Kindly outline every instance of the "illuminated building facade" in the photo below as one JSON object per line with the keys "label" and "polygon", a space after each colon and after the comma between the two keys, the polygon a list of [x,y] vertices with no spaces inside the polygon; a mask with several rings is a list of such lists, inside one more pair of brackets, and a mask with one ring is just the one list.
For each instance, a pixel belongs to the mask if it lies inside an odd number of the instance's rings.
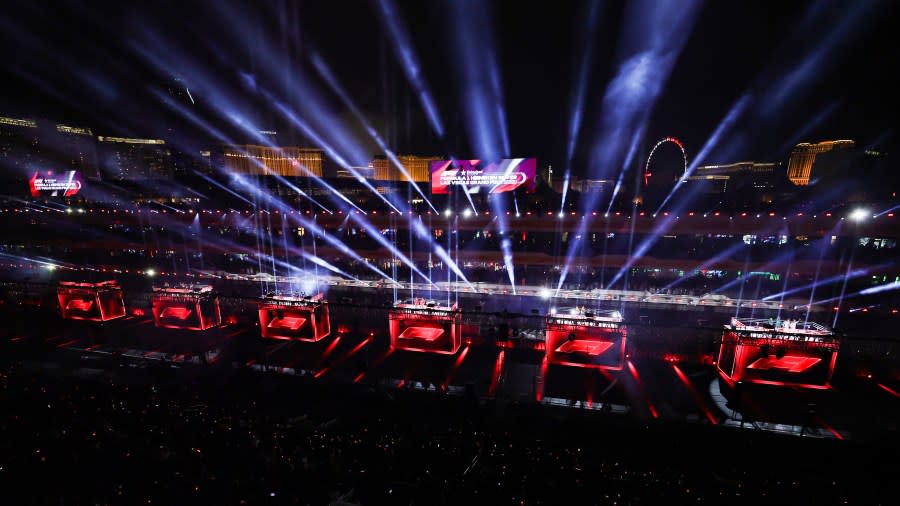
{"label": "illuminated building facade", "polygon": [[26,178],[36,171],[49,171],[60,172],[68,170],[77,170],[86,175],[94,175],[96,171],[96,141],[89,128],[59,124],[47,120],[9,117],[0,117],[0,166],[6,179],[10,180]]}
{"label": "illuminated building facade", "polygon": [[256,145],[232,145],[224,147],[224,170],[228,173],[246,175],[276,175],[284,177],[323,177],[323,153],[321,149],[293,147],[272,147]]}
{"label": "illuminated building facade", "polygon": [[151,139],[98,136],[98,153],[102,175],[118,181],[134,181],[171,178],[174,170],[171,152],[162,139]]}
{"label": "illuminated building facade", "polygon": [[818,143],[800,143],[792,150],[788,165],[787,175],[791,182],[799,186],[803,186],[808,185],[813,174],[813,168],[816,163],[817,155],[835,150],[840,150],[853,148],[855,143],[851,140],[837,140],[833,141],[825,141]]}
{"label": "illuminated building facade", "polygon": [[84,175],[94,176],[97,172],[97,154],[96,143],[93,133],[90,128],[60,124],[56,124],[55,129],[58,135],[59,154],[69,169],[80,171]]}
{"label": "illuminated building facade", "polygon": [[776,173],[781,167],[781,163],[764,163],[748,161],[744,161],[730,164],[699,166],[693,174],[682,181],[702,186],[706,193],[726,193],[734,188],[735,184],[742,180],[749,180],[751,188],[757,191],[761,191],[774,188]]}
{"label": "illuminated building facade", "polygon": [[40,163],[42,149],[39,140],[37,125],[35,121],[28,119],[5,117],[0,117],[0,167],[5,175],[16,177],[25,177],[28,172],[34,169],[36,163]]}
{"label": "illuminated building facade", "polygon": [[[429,183],[431,179],[431,172],[430,165],[432,161],[441,159],[437,157],[423,157],[412,155],[400,155],[397,157],[415,183]],[[398,167],[384,156],[376,156],[371,163],[374,170],[374,179],[381,181],[400,181],[405,182],[409,180]]]}
{"label": "illuminated building facade", "polygon": [[336,178],[356,178],[357,174],[364,179],[374,179],[375,169],[371,162],[367,167],[360,166],[352,167],[353,173],[348,169],[340,167],[336,171]]}
{"label": "illuminated building facade", "polygon": [[611,193],[615,185],[615,180],[591,179],[583,179],[573,178],[570,187],[571,189],[582,193],[597,192],[604,194],[607,194]]}

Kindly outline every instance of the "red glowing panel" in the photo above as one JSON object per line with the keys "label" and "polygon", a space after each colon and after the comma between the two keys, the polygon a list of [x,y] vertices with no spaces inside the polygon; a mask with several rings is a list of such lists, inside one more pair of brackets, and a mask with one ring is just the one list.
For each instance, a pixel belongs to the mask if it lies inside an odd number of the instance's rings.
{"label": "red glowing panel", "polygon": [[299,329],[307,320],[306,318],[294,316],[288,316],[281,318],[275,318],[268,324],[268,328],[283,329],[295,331]]}
{"label": "red glowing panel", "polygon": [[125,315],[125,309],[121,289],[113,282],[91,283],[62,282],[57,291],[57,295],[63,318],[94,321],[104,321],[121,317]]}
{"label": "red glowing panel", "polygon": [[261,333],[264,338],[295,340],[313,342],[321,340],[330,335],[330,322],[327,303],[323,301],[318,296],[311,299],[302,300],[288,297],[261,302],[258,311]]}
{"label": "red glowing panel", "polygon": [[69,301],[66,305],[66,310],[75,310],[85,312],[89,311],[93,305],[93,300],[84,300],[74,299]]}
{"label": "red glowing panel", "polygon": [[424,327],[408,327],[397,337],[400,339],[405,339],[418,340],[430,342],[436,341],[438,339],[444,334],[444,330],[440,328]]}
{"label": "red glowing panel", "polygon": [[776,369],[794,373],[802,373],[820,362],[821,358],[792,355],[786,355],[780,358],[771,355],[757,359],[748,366],[749,369],[768,370]]}
{"label": "red glowing panel", "polygon": [[183,307],[175,307],[171,306],[165,308],[160,314],[160,318],[175,318],[180,320],[184,320],[188,318],[191,314],[191,310],[187,308]]}
{"label": "red glowing panel", "polygon": [[603,353],[613,346],[614,342],[604,341],[569,340],[558,347],[556,351],[566,353],[580,353],[595,356],[599,355]]}
{"label": "red glowing panel", "polygon": [[548,320],[544,350],[549,364],[573,367],[583,367],[610,370],[621,370],[624,366],[624,359],[626,344],[626,328],[617,323],[588,317],[575,316],[569,317],[551,316]]}
{"label": "red glowing panel", "polygon": [[430,307],[424,304],[401,304],[389,313],[389,319],[391,342],[391,348],[417,352],[424,352],[444,354],[456,354],[462,343],[462,330],[459,313],[455,308],[443,307]]}

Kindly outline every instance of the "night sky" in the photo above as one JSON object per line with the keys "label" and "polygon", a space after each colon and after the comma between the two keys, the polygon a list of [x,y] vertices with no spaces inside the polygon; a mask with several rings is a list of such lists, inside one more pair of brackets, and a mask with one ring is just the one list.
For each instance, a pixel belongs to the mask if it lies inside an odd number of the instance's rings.
{"label": "night sky", "polygon": [[[509,156],[533,156],[558,168],[567,165],[567,145],[579,77],[585,78],[581,116],[571,166],[575,173],[588,173],[597,145],[625,142],[609,135],[610,104],[603,100],[630,47],[653,39],[690,2],[469,2],[454,10],[450,1],[392,2],[409,40],[445,132],[438,137],[401,66],[376,2],[354,1],[289,2],[144,2],[153,5],[101,2],[8,2],[0,19],[0,46],[3,52],[1,114],[49,118],[92,127],[94,134],[181,137],[187,146],[229,141],[254,142],[239,125],[278,130],[278,144],[313,145],[314,137],[286,119],[285,110],[292,111],[354,165],[379,152],[376,143],[312,64],[317,56],[325,63],[358,109],[390,147],[399,152],[464,157],[480,156],[467,115],[473,89],[492,81],[483,71],[465,79],[463,68],[476,68],[461,41],[475,42],[475,55],[495,64],[500,96],[491,95],[491,105],[502,108],[509,140]],[[707,152],[704,163],[723,163],[741,160],[784,161],[795,142],[850,137],[866,147],[896,152],[897,64],[900,54],[896,40],[900,7],[896,2],[857,1],[835,2],[730,1],[701,3],[685,24],[655,43],[672,62],[670,72],[660,72],[659,95],[639,100],[645,113],[627,125],[626,132],[640,131],[638,160],[662,136],[681,138],[692,160],[736,103],[746,96],[741,113]],[[175,75],[191,90],[195,103],[165,104],[160,98]]]}

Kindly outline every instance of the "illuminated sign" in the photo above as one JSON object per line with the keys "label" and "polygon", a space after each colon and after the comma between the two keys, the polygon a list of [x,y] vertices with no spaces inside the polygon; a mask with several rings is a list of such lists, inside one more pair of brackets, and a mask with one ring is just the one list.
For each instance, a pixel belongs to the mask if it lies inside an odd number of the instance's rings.
{"label": "illuminated sign", "polygon": [[820,362],[822,358],[796,355],[786,355],[780,358],[772,355],[768,355],[758,359],[746,367],[750,369],[759,369],[763,370],[778,369],[793,373],[801,373],[809,369]]}
{"label": "illuminated sign", "polygon": [[448,194],[453,186],[461,187],[469,193],[499,193],[522,189],[528,192],[533,192],[535,188],[536,158],[518,158],[514,159],[504,159],[497,163],[491,163],[481,167],[481,160],[431,161],[432,194]]}
{"label": "illuminated sign", "polygon": [[443,354],[455,354],[461,346],[461,316],[455,305],[451,306],[422,307],[418,304],[398,304],[389,314],[389,321],[392,349]]}
{"label": "illuminated sign", "polygon": [[620,324],[616,322],[605,321],[597,319],[583,319],[550,317],[548,320],[548,326],[564,326],[575,325],[581,327],[587,327],[602,328],[615,329],[619,328]]}
{"label": "illuminated sign", "polygon": [[32,197],[45,196],[59,196],[68,197],[76,195],[81,189],[83,185],[82,179],[79,172],[74,170],[64,172],[58,175],[48,171],[43,173],[35,172],[29,181],[30,192]]}

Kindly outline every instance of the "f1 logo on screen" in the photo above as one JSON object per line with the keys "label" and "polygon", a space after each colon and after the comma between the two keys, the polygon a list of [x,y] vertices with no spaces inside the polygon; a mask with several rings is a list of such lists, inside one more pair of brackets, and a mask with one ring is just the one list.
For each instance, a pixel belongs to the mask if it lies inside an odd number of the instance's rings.
{"label": "f1 logo on screen", "polygon": [[514,159],[505,159],[482,166],[480,160],[441,160],[431,162],[432,194],[448,194],[453,186],[461,187],[468,193],[501,193],[521,189],[529,193],[535,191],[536,158],[518,158]]}
{"label": "f1 logo on screen", "polygon": [[792,355],[786,355],[780,358],[770,355],[758,359],[748,366],[749,369],[768,370],[776,369],[794,373],[801,373],[809,369],[821,361],[821,358]]}

